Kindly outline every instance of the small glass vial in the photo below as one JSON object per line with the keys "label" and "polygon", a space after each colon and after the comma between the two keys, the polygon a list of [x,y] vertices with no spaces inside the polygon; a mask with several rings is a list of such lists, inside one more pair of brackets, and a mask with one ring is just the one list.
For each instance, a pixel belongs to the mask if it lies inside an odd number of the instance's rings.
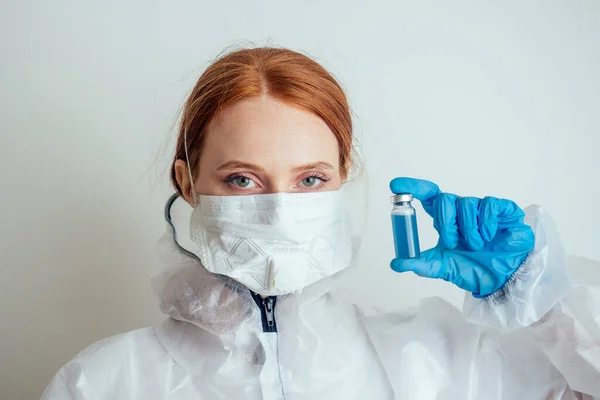
{"label": "small glass vial", "polygon": [[402,259],[410,259],[420,257],[420,251],[417,226],[415,209],[410,205],[413,198],[412,194],[406,193],[398,194],[391,197],[391,201],[394,205],[391,214],[396,257]]}

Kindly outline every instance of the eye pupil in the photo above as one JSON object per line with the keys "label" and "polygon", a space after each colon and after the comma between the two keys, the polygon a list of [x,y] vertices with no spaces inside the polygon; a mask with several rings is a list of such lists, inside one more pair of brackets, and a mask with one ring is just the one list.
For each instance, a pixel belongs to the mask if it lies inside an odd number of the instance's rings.
{"label": "eye pupil", "polygon": [[246,177],[239,177],[237,178],[238,182],[238,186],[242,187],[246,187],[250,184],[250,180]]}
{"label": "eye pupil", "polygon": [[314,185],[316,181],[315,177],[307,177],[303,179],[305,186],[311,187],[309,186],[314,186]]}

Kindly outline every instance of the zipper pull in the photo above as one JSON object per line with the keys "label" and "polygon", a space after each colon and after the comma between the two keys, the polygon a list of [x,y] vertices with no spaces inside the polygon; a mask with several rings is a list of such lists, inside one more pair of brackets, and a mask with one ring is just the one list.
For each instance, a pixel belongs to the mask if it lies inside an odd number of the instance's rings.
{"label": "zipper pull", "polygon": [[273,308],[274,300],[272,297],[268,297],[264,299],[263,300],[263,306],[265,310],[265,314],[267,322],[267,326],[269,327],[273,327],[274,325],[274,312]]}

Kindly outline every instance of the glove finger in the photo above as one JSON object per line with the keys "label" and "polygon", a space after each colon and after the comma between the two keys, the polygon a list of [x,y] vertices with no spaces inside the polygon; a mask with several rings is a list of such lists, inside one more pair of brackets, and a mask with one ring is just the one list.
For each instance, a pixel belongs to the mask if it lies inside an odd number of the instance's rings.
{"label": "glove finger", "polygon": [[418,199],[422,204],[427,213],[432,216],[432,208],[434,199],[441,193],[439,187],[434,183],[426,180],[404,177],[399,177],[394,179],[390,183],[390,189],[395,194],[404,193],[408,193],[412,194],[414,198]]}
{"label": "glove finger", "polygon": [[436,252],[436,248],[422,252],[420,258],[412,259],[393,259],[391,263],[391,269],[397,272],[413,272],[418,276],[430,278],[440,278],[440,273],[443,269],[443,258],[435,256]]}
{"label": "glove finger", "polygon": [[479,228],[482,238],[487,242],[491,242],[496,235],[498,229],[499,219],[498,219],[501,209],[500,203],[496,197],[486,197],[480,201],[479,222]]}
{"label": "glove finger", "polygon": [[457,207],[457,215],[458,229],[461,241],[463,242],[465,247],[469,250],[477,251],[482,249],[484,245],[484,241],[480,233],[478,221],[479,219],[479,209],[480,199],[473,197],[459,197],[456,203]]}
{"label": "glove finger", "polygon": [[449,249],[453,249],[458,245],[459,239],[456,205],[458,197],[457,195],[446,193],[441,193],[434,200],[433,207],[434,228],[438,231],[443,246]]}
{"label": "glove finger", "polygon": [[503,229],[509,227],[522,224],[524,219],[525,215],[524,211],[514,202],[510,200],[504,199],[496,199],[498,203],[499,207],[498,220],[499,229]]}

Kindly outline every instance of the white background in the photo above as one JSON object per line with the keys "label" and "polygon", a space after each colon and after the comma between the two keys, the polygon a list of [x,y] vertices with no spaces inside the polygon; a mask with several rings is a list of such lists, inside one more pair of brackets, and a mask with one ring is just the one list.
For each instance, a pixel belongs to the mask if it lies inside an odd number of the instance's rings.
{"label": "white background", "polygon": [[[155,323],[161,319],[150,290],[149,277],[158,267],[153,244],[163,229],[162,206],[171,191],[166,178],[178,109],[203,69],[223,48],[247,39],[259,45],[276,44],[311,53],[344,83],[356,115],[357,132],[366,164],[365,181],[368,206],[359,271],[347,284],[345,294],[350,298],[388,308],[415,305],[422,296],[441,295],[460,306],[461,292],[446,283],[393,273],[388,266],[393,253],[389,220],[388,180],[397,175],[423,177],[437,182],[446,191],[475,196],[492,195],[514,199],[520,204],[541,203],[553,214],[569,252],[600,260],[600,218],[597,202],[600,197],[600,1],[457,2],[371,1],[234,2],[166,1],[20,1],[2,1],[0,8],[0,211],[0,399],[36,399],[58,368],[87,344],[112,334]],[[429,218],[420,210],[419,222],[424,248],[436,240]]]}

